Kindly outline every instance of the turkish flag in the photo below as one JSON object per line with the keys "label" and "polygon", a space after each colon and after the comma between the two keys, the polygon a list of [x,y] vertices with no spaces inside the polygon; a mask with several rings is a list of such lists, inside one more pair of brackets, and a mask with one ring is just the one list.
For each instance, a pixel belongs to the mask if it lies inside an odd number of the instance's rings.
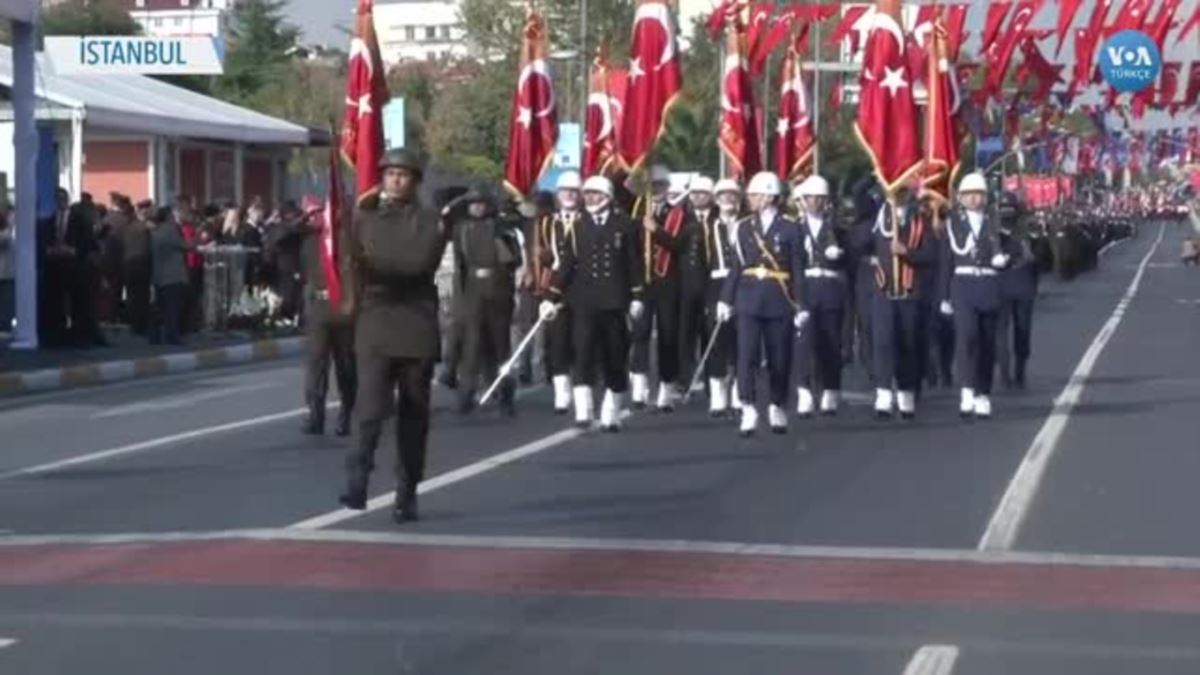
{"label": "turkish flag", "polygon": [[712,40],[718,40],[728,20],[736,14],[739,4],[737,0],[721,0],[708,17],[706,21],[706,31]]}
{"label": "turkish flag", "polygon": [[992,48],[998,38],[1005,19],[1012,6],[1011,0],[995,0],[988,6],[982,38],[981,52],[985,54]]}
{"label": "turkish flag", "polygon": [[508,149],[505,171],[505,186],[516,195],[524,196],[530,193],[553,158],[558,132],[555,96],[547,59],[548,43],[545,21],[539,12],[530,8],[526,14],[523,30],[517,82],[511,109]]}
{"label": "turkish flag", "polygon": [[[840,45],[841,41],[848,37],[869,10],[874,10],[870,7],[862,5],[846,6],[841,19],[828,39],[830,45]],[[857,52],[860,46],[853,38],[850,48],[851,53]]]}
{"label": "turkish flag", "polygon": [[781,69],[781,84],[775,147],[776,173],[785,180],[793,179],[804,173],[812,158],[816,145],[810,109],[808,87],[802,72],[803,56],[794,42],[786,54]]}
{"label": "turkish flag", "polygon": [[380,161],[384,152],[383,107],[390,99],[373,19],[373,0],[359,0],[356,15],[356,29],[351,44],[346,83],[346,107],[344,112],[340,148],[344,160],[354,168],[356,173],[356,196],[359,200],[377,191],[381,180]]}
{"label": "turkish flag", "polygon": [[993,50],[988,57],[990,62],[986,90],[994,96],[999,96],[1002,92],[1002,86],[1013,56],[1019,44],[1025,37],[1025,32],[1034,17],[1043,4],[1045,0],[1019,0],[1006,33],[993,44]]}
{"label": "turkish flag", "polygon": [[951,62],[957,62],[962,44],[965,39],[965,24],[969,6],[965,4],[955,4],[946,7],[945,23],[948,35],[948,45]]}
{"label": "turkish flag", "polygon": [[718,144],[729,162],[732,176],[746,178],[758,172],[762,167],[759,130],[754,114],[755,108],[754,93],[747,60],[748,39],[736,22],[727,30],[725,55],[722,73],[721,102],[721,117]]}
{"label": "turkish flag", "polygon": [[1154,20],[1147,25],[1146,29],[1158,47],[1160,54],[1164,53],[1166,38],[1173,20],[1182,0],[1163,0],[1159,11]]}
{"label": "turkish flag", "polygon": [[627,71],[623,69],[612,69],[608,63],[605,55],[596,59],[591,75],[587,111],[582,172],[585,178],[594,175],[610,175],[620,169],[621,161],[617,144],[623,116],[623,104],[627,83]]}
{"label": "turkish flag", "polygon": [[921,159],[916,106],[912,89],[912,78],[905,55],[905,38],[901,25],[899,0],[879,0],[870,24],[860,76],[860,99],[855,129],[861,143],[872,160],[876,175],[888,193],[894,192],[904,181],[920,168]]}
{"label": "turkish flag", "polygon": [[1184,101],[1184,105],[1191,105],[1200,102],[1200,60],[1195,60],[1190,64],[1188,81]]}
{"label": "turkish flag", "polygon": [[667,113],[681,88],[681,74],[675,39],[675,29],[668,4],[660,0],[639,0],[633,24],[628,82],[624,107],[625,112],[618,147],[624,161],[630,171],[638,171],[662,131]]}
{"label": "turkish flag", "polygon": [[339,237],[342,226],[341,217],[343,204],[342,189],[337,150],[331,147],[328,180],[328,195],[324,206],[322,223],[320,229],[319,251],[322,270],[329,296],[329,305],[336,310],[341,307],[342,287],[339,259]]}
{"label": "turkish flag", "polygon": [[1155,0],[1127,0],[1118,12],[1116,21],[1107,28],[1106,37],[1124,30],[1141,30],[1148,19],[1150,11]]}
{"label": "turkish flag", "polygon": [[[768,32],[768,27],[771,23],[770,18],[774,11],[774,5],[767,3],[755,3],[748,6],[748,15],[742,25],[749,27],[745,30],[746,48],[747,56],[752,57],[757,55]],[[783,17],[790,17],[792,13],[785,11]],[[740,16],[736,21],[742,21]]]}
{"label": "turkish flag", "polygon": [[1182,69],[1182,62],[1165,62],[1162,66],[1161,77],[1158,90],[1158,106],[1167,106],[1174,102],[1178,89],[1178,82]]}
{"label": "turkish flag", "polygon": [[762,73],[767,60],[771,53],[795,31],[797,35],[793,42],[802,53],[806,52],[807,36],[811,20],[805,16],[806,12],[798,11],[803,10],[805,6],[795,6],[787,11],[776,20],[765,37],[756,43],[752,42],[753,47],[751,51],[750,70],[752,77],[758,78]]}
{"label": "turkish flag", "polygon": [[1183,25],[1177,39],[1177,43],[1182,44],[1191,31],[1200,26],[1200,5],[1197,6],[1188,20]]}
{"label": "turkish flag", "polygon": [[951,184],[960,164],[959,155],[961,140],[956,119],[961,102],[957,85],[957,76],[949,57],[948,34],[939,17],[935,17],[932,32],[932,45],[928,51],[927,66],[927,99],[925,125],[925,141],[923,182],[925,187],[942,202],[949,202]]}
{"label": "turkish flag", "polygon": [[1065,43],[1070,28],[1078,11],[1082,4],[1083,0],[1061,0],[1061,4],[1056,26],[1056,31],[1058,42],[1055,53],[1056,57],[1060,54]]}
{"label": "turkish flag", "polygon": [[939,13],[940,5],[920,5],[911,33],[907,36],[906,53],[909,63],[909,68],[916,80],[925,82],[927,74],[926,66],[928,51],[931,42],[934,22]]}

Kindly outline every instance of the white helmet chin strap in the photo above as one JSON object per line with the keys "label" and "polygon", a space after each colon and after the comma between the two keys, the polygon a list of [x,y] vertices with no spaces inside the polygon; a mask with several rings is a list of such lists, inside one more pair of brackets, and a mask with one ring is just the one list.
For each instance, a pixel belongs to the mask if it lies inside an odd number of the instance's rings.
{"label": "white helmet chin strap", "polygon": [[611,200],[605,199],[604,201],[597,204],[587,204],[586,209],[590,214],[595,215],[601,213],[607,209]]}

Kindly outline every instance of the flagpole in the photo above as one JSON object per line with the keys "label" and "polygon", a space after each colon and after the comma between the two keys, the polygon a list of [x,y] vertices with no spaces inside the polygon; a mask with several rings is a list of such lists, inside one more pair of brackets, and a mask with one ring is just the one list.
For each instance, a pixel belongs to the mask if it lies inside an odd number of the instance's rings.
{"label": "flagpole", "polygon": [[[821,46],[821,21],[813,21],[815,59],[813,99],[811,105],[813,112],[813,133],[814,133],[812,162],[813,168],[813,175],[819,174],[820,149],[821,91],[821,71],[822,67]],[[801,81],[803,84],[803,71],[801,67]]]}
{"label": "flagpole", "polygon": [[[723,34],[719,46],[719,52],[718,69],[720,82],[719,97],[719,101],[724,101],[726,94],[726,79],[724,75],[724,66],[726,55],[726,44],[725,37]],[[718,138],[717,148],[719,167],[718,171],[720,179],[727,177],[727,160]],[[718,135],[720,135],[721,123],[719,117],[718,122]],[[727,26],[724,30],[728,30]]]}
{"label": "flagpole", "polygon": [[579,156],[582,163],[585,139],[584,127],[586,126],[590,81],[590,72],[589,53],[587,47],[587,24],[588,0],[580,0],[579,53],[581,68],[580,78],[582,83],[581,94],[579,102],[579,125],[580,129],[579,138]]}

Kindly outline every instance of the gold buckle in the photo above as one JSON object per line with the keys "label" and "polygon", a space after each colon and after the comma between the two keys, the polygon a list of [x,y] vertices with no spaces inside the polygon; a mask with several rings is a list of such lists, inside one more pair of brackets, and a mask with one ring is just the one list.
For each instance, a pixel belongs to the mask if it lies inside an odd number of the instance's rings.
{"label": "gold buckle", "polygon": [[754,272],[754,276],[759,280],[764,280],[767,276],[767,271],[761,267],[757,267]]}

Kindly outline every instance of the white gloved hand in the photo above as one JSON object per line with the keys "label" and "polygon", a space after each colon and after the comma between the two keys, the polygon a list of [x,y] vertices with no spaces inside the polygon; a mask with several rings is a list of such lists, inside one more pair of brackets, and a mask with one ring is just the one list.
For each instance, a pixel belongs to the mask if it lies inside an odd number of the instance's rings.
{"label": "white gloved hand", "polygon": [[555,303],[549,300],[543,300],[539,306],[539,318],[549,321],[554,319],[557,315],[560,307]]}
{"label": "white gloved hand", "polygon": [[946,316],[951,316],[953,313],[953,307],[949,301],[943,300],[940,304],[939,309],[940,313]]}
{"label": "white gloved hand", "polygon": [[727,303],[723,302],[718,302],[716,308],[716,320],[720,323],[728,322],[733,317],[733,307]]}
{"label": "white gloved hand", "polygon": [[802,329],[810,319],[810,313],[807,311],[799,311],[794,318],[794,325],[797,330]]}
{"label": "white gloved hand", "polygon": [[636,321],[640,319],[644,312],[644,305],[642,301],[638,300],[634,300],[630,305],[629,312],[630,317]]}
{"label": "white gloved hand", "polygon": [[829,245],[824,252],[826,258],[830,260],[839,260],[843,253],[841,248],[835,245]]}
{"label": "white gloved hand", "polygon": [[997,254],[993,256],[991,262],[992,266],[997,269],[1002,269],[1008,265],[1009,257],[1005,254]]}

